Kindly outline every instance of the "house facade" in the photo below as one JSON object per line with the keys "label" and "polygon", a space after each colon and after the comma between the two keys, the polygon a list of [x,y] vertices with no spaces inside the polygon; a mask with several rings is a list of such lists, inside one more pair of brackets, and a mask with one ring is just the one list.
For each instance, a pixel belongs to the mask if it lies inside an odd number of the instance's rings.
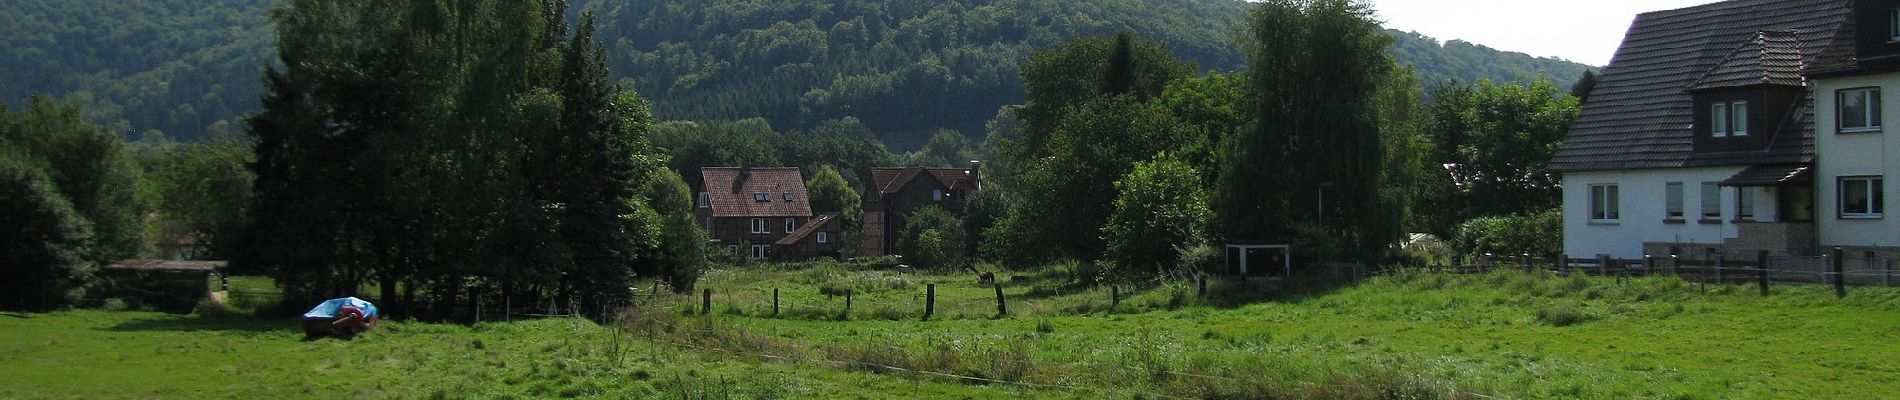
{"label": "house facade", "polygon": [[818,256],[825,246],[809,245],[802,242],[835,237],[836,231],[822,231],[824,225],[838,225],[833,221],[813,218],[801,171],[797,168],[763,168],[707,167],[701,169],[701,182],[696,202],[696,221],[708,232],[714,250],[754,260],[803,260]]}
{"label": "house facade", "polygon": [[1873,259],[1900,257],[1900,219],[1885,217],[1884,202],[1895,193],[1885,182],[1885,178],[1900,172],[1900,132],[1889,132],[1883,125],[1900,111],[1900,105],[1884,98],[1900,89],[1900,1],[1879,1],[1861,0],[1855,2],[1853,14],[1812,75],[1816,104],[1816,138],[1815,191],[1819,245],[1828,248],[1838,246],[1851,255]]}
{"label": "house facade", "polygon": [[876,168],[871,171],[872,179],[863,196],[863,239],[861,254],[871,256],[898,254],[897,238],[905,223],[905,216],[924,206],[936,206],[956,215],[961,215],[966,207],[968,197],[981,188],[980,163],[972,160],[967,168],[932,168],[920,167],[898,168]]}
{"label": "house facade", "polygon": [[1851,3],[1844,1],[1735,0],[1639,15],[1552,161],[1552,169],[1563,176],[1564,252],[1571,257],[1607,256],[1619,259],[1641,259],[1644,255],[1704,257],[1718,253],[1734,257],[1766,251],[1778,256],[1809,256],[1836,242],[1819,237],[1831,221],[1816,194],[1829,185],[1819,183],[1817,171],[1834,154],[1816,144],[1817,130],[1829,122],[1817,117],[1831,93],[1823,92],[1812,77],[1836,42],[1850,37]]}

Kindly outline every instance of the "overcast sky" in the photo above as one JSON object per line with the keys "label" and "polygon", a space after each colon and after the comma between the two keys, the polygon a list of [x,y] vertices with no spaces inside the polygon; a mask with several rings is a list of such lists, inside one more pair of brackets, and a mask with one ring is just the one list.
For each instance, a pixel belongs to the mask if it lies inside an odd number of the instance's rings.
{"label": "overcast sky", "polygon": [[1601,67],[1609,62],[1632,20],[1639,13],[1680,8],[1716,2],[1710,0],[1371,0],[1379,18],[1390,28],[1405,31],[1414,31],[1441,40],[1459,39],[1501,50],[1520,52],[1541,57],[1555,57]]}

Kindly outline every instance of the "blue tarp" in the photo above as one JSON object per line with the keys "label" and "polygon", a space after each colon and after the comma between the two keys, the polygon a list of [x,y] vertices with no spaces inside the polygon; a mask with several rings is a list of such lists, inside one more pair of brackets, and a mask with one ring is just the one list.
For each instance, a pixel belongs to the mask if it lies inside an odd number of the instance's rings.
{"label": "blue tarp", "polygon": [[321,303],[303,315],[304,318],[335,318],[343,306],[352,306],[362,311],[367,318],[375,318],[379,315],[376,307],[371,303],[364,300],[353,297],[347,297],[328,300]]}

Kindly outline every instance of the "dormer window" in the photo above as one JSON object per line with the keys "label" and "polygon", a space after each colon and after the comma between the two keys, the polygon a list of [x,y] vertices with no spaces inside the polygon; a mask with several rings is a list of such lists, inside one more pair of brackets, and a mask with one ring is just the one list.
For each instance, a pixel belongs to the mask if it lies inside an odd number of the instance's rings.
{"label": "dormer window", "polygon": [[784,192],[783,194],[782,192],[782,198],[784,202],[792,202],[792,193],[788,192]]}
{"label": "dormer window", "polygon": [[769,202],[769,198],[770,198],[768,193],[755,193],[754,198],[755,202]]}
{"label": "dormer window", "polygon": [[1737,137],[1748,136],[1748,115],[1747,102],[1742,100],[1737,101],[1713,102],[1710,107],[1711,125],[1711,136],[1719,138],[1724,137]]}
{"label": "dormer window", "polygon": [[1880,88],[1860,88],[1840,90],[1837,94],[1837,118],[1838,132],[1843,133],[1870,132],[1876,132],[1881,130],[1881,109]]}

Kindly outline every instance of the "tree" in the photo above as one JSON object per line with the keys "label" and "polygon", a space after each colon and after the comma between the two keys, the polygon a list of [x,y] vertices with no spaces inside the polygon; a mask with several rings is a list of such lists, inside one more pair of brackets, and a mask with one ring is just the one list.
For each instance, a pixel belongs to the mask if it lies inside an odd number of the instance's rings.
{"label": "tree", "polygon": [[82,110],[76,105],[34,96],[26,109],[17,114],[8,114],[9,123],[0,133],[0,142],[9,143],[12,154],[28,168],[39,171],[90,227],[86,257],[90,262],[107,263],[137,256],[145,250],[143,219],[147,205],[138,192],[142,175],[134,156],[119,137],[85,120]]}
{"label": "tree", "polygon": [[157,194],[154,223],[159,240],[190,240],[205,248],[209,253],[201,255],[204,259],[227,260],[238,253],[239,237],[245,211],[251,200],[251,186],[255,177],[248,167],[253,162],[252,145],[230,139],[221,139],[202,144],[176,146],[159,155],[148,177],[155,187]]}
{"label": "tree", "polygon": [[1364,2],[1345,0],[1270,0],[1260,4],[1253,13],[1245,46],[1249,59],[1248,78],[1254,92],[1248,108],[1254,128],[1239,135],[1226,157],[1215,202],[1225,236],[1229,239],[1283,241],[1335,237],[1328,245],[1342,249],[1341,260],[1377,260],[1398,237],[1397,221],[1382,211],[1391,203],[1381,191],[1384,150],[1379,125],[1376,95],[1393,65],[1387,49],[1392,39],[1384,35]]}
{"label": "tree", "polygon": [[1578,102],[1545,78],[1529,82],[1498,84],[1483,80],[1474,85],[1446,85],[1435,90],[1437,102],[1427,107],[1429,140],[1435,164],[1450,166],[1448,188],[1438,189],[1453,196],[1445,202],[1457,222],[1472,217],[1512,214],[1554,207],[1559,200],[1559,179],[1546,168],[1569,126],[1579,114]]}
{"label": "tree", "polygon": [[806,184],[810,201],[811,210],[815,213],[840,213],[848,220],[862,213],[860,196],[857,190],[853,188],[837,170],[828,165],[821,165]]}
{"label": "tree", "polygon": [[658,212],[663,221],[658,245],[653,254],[653,264],[667,270],[657,271],[658,276],[665,276],[669,284],[678,290],[690,291],[707,264],[708,235],[697,225],[692,192],[680,175],[667,169],[660,169],[649,178],[644,192],[646,197],[651,199],[654,210]]}
{"label": "tree", "polygon": [[1181,267],[1177,253],[1182,249],[1209,241],[1208,226],[1212,216],[1204,186],[1200,184],[1201,174],[1191,165],[1168,152],[1162,152],[1151,160],[1137,163],[1125,177],[1115,183],[1114,211],[1101,231],[1107,246],[1107,257],[1121,270],[1123,279],[1158,275]]}
{"label": "tree", "polygon": [[1585,70],[1577,81],[1572,84],[1570,91],[1571,96],[1576,98],[1579,105],[1586,103],[1598,82],[1599,78],[1595,72],[1591,70]]}
{"label": "tree", "polygon": [[964,240],[959,219],[941,208],[934,206],[923,206],[906,216],[905,225],[899,235],[898,246],[907,257],[906,261],[923,268],[943,268],[963,265],[964,253],[962,244]]}
{"label": "tree", "polygon": [[0,224],[8,227],[0,230],[0,273],[8,278],[0,281],[0,310],[42,311],[60,307],[69,303],[65,293],[80,281],[78,276],[89,265],[87,243],[90,233],[88,223],[57,191],[45,176],[22,162],[24,155],[0,142]]}
{"label": "tree", "polygon": [[908,164],[915,166],[938,167],[952,167],[965,163],[975,157],[965,137],[960,133],[948,130],[942,130],[933,135],[925,145],[912,159]]}

